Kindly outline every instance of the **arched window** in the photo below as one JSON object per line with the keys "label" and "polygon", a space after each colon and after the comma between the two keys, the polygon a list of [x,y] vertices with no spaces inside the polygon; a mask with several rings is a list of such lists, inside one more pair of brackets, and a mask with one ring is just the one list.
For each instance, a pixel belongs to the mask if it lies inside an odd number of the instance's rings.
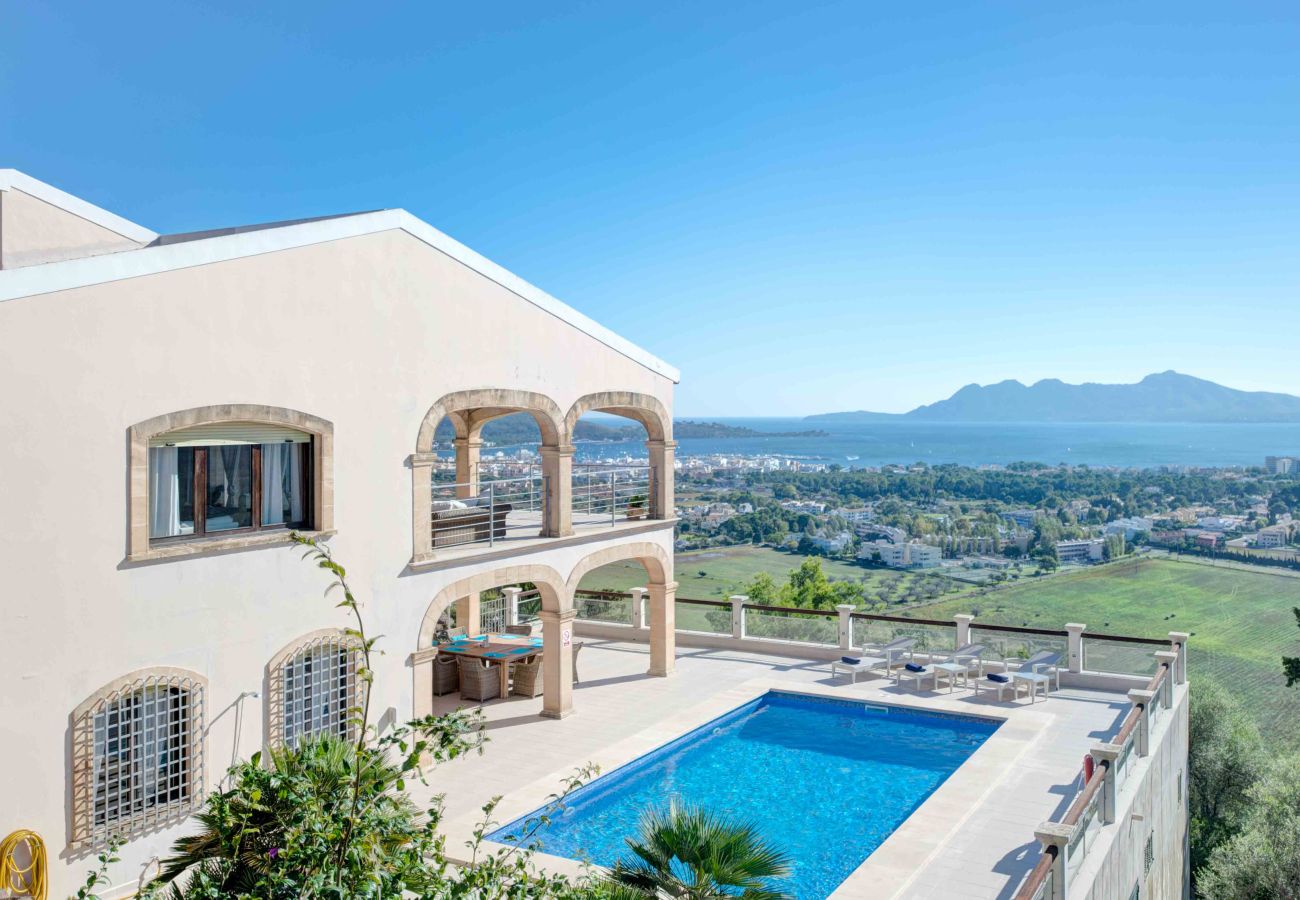
{"label": "arched window", "polygon": [[173,669],[155,669],[138,672],[103,688],[74,711],[74,844],[100,847],[111,834],[129,834],[181,819],[201,803],[204,774],[203,734],[205,725],[205,681],[197,674]]}
{"label": "arched window", "polygon": [[131,428],[130,560],[141,560],[236,547],[285,539],[290,530],[328,532],[333,528],[332,425],[325,420],[289,409],[249,405],[202,407],[156,417]]}
{"label": "arched window", "polygon": [[329,734],[348,739],[356,737],[363,684],[358,674],[361,658],[358,640],[338,630],[328,630],[308,636],[277,656],[268,671],[270,693],[268,738],[271,743],[293,747],[304,737],[321,734]]}

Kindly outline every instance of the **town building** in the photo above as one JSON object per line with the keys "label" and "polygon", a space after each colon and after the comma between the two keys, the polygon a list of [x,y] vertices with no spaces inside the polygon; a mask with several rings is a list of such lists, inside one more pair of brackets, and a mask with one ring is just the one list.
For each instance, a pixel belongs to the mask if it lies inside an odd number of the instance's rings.
{"label": "town building", "polygon": [[1099,562],[1104,560],[1105,541],[1101,539],[1084,539],[1082,540],[1066,540],[1058,541],[1055,546],[1058,560],[1061,564],[1083,564]]}
{"label": "town building", "polygon": [[1042,515],[1041,511],[1034,509],[1018,509],[1002,513],[1003,518],[1011,522],[1021,529],[1032,530],[1037,519]]}
{"label": "town building", "polygon": [[1276,475],[1290,474],[1300,470],[1300,456],[1266,456],[1264,467],[1269,474]]}
{"label": "town building", "polygon": [[917,542],[895,544],[884,541],[878,541],[860,548],[859,558],[870,559],[877,554],[882,564],[894,568],[933,568],[942,565],[942,553],[940,548]]}
{"label": "town building", "polygon": [[1154,519],[1142,517],[1119,518],[1107,523],[1103,527],[1104,535],[1122,534],[1127,541],[1132,541],[1137,535],[1152,532],[1154,525]]}
{"label": "town building", "polygon": [[1260,529],[1255,536],[1254,547],[1261,549],[1276,549],[1285,547],[1290,541],[1290,529],[1287,525],[1279,524]]}

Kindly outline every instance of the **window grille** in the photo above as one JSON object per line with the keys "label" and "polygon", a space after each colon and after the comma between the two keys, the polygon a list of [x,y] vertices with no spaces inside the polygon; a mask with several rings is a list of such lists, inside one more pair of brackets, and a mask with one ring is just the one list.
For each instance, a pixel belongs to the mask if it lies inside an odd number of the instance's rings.
{"label": "window grille", "polygon": [[275,693],[272,698],[273,711],[272,734],[279,743],[293,747],[304,737],[321,734],[330,734],[349,739],[356,737],[362,686],[357,672],[360,660],[359,646],[354,638],[338,632],[315,637],[303,643],[287,656],[272,677]]}
{"label": "window grille", "polygon": [[83,846],[102,847],[111,834],[129,835],[183,818],[202,802],[203,769],[204,689],[200,681],[181,674],[145,673],[83,707],[76,716],[74,779],[74,843]]}
{"label": "window grille", "polygon": [[1150,872],[1154,859],[1154,850],[1153,843],[1154,831],[1147,838],[1144,851],[1144,877]]}

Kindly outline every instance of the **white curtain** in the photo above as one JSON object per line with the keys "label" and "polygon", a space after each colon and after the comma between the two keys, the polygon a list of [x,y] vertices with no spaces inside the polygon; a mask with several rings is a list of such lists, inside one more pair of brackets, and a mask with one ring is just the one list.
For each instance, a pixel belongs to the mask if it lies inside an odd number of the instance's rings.
{"label": "white curtain", "polygon": [[303,453],[308,451],[310,445],[297,443],[290,445],[285,445],[288,455],[289,463],[287,476],[289,485],[291,523],[300,523],[305,521],[303,506],[303,477],[302,465]]}
{"label": "white curtain", "polygon": [[155,538],[173,536],[180,533],[180,496],[178,476],[178,447],[157,447],[149,449],[149,489],[150,535]]}
{"label": "white curtain", "polygon": [[284,451],[289,449],[292,445],[280,444],[262,444],[262,496],[263,500],[261,520],[263,524],[275,524],[284,522]]}

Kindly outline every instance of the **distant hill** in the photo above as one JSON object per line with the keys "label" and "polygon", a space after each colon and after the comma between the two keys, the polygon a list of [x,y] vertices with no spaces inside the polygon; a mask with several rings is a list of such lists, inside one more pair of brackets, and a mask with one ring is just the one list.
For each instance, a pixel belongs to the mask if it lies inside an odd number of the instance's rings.
{"label": "distant hill", "polygon": [[747,427],[727,425],[714,422],[698,422],[687,420],[675,420],[674,425],[674,438],[752,438],[775,437],[826,437],[828,432],[820,430],[769,432],[755,430]]}
{"label": "distant hill", "polygon": [[811,422],[919,421],[924,422],[1016,422],[1237,423],[1300,422],[1300,397],[1279,393],[1242,391],[1172,371],[1148,375],[1136,384],[1068,384],[1056,379],[1045,379],[1028,386],[1012,379],[985,386],[974,384],[963,387],[947,399],[898,415],[862,411],[823,414],[804,417]]}
{"label": "distant hill", "polygon": [[[679,420],[674,423],[674,438],[750,438],[773,437],[823,437],[827,432],[817,430],[790,432],[766,432],[718,423]],[[535,444],[541,441],[540,431],[536,423],[528,413],[517,413],[490,421],[483,426],[481,437],[487,442],[497,445]],[[604,422],[620,420],[606,416],[602,422],[580,420],[575,427],[574,440],[579,441],[612,441],[644,439],[646,430],[639,424],[613,425]],[[435,441],[446,443],[454,440],[454,430],[449,420],[444,419],[435,430]]]}

